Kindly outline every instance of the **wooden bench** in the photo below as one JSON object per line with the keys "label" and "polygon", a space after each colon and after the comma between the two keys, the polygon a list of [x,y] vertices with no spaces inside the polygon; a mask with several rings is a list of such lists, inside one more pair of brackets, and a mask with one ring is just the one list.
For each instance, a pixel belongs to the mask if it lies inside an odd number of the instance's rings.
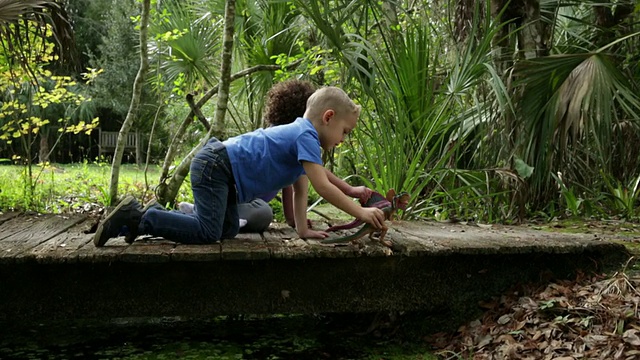
{"label": "wooden bench", "polygon": [[[99,141],[98,145],[99,149],[99,157],[101,158],[104,153],[111,152],[115,152],[117,142],[118,138],[119,132],[113,131],[103,131],[100,129],[98,129],[99,135]],[[136,130],[136,132],[129,132],[126,136],[124,146],[124,150],[135,150],[135,155],[136,163],[140,164],[141,159],[140,138],[139,134]]]}

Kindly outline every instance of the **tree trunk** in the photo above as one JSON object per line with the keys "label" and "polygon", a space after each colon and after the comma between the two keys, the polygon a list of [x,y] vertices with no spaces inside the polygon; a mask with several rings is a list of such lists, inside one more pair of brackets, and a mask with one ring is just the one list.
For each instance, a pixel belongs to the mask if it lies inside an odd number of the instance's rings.
{"label": "tree trunk", "polygon": [[123,123],[119,133],[111,169],[111,175],[109,192],[111,205],[117,204],[119,172],[124,149],[125,138],[129,131],[138,112],[144,79],[149,67],[147,49],[148,26],[150,9],[150,0],[143,0],[140,27],[140,32],[139,36],[140,42],[140,67],[134,81],[132,99],[127,115]]}
{"label": "tree trunk", "polygon": [[39,162],[45,164],[43,163],[49,162],[50,148],[49,149],[48,135],[48,131],[40,131],[39,134],[40,139],[39,144],[39,151],[38,158]]}
{"label": "tree trunk", "polygon": [[547,56],[549,52],[548,44],[550,33],[549,25],[540,18],[540,4],[539,0],[524,0],[523,18],[522,21],[523,27],[518,34],[518,38],[520,45],[520,54],[526,59],[530,59],[540,57]]}
{"label": "tree trunk", "polygon": [[229,96],[229,91],[231,79],[231,66],[233,45],[235,14],[235,0],[226,0],[225,11],[225,26],[221,67],[221,77],[219,82],[218,91],[217,105],[212,126],[207,134],[200,142],[182,161],[176,168],[174,173],[166,186],[162,183],[158,190],[158,199],[160,203],[165,204],[173,201],[189,171],[191,161],[196,153],[204,146],[212,135],[222,140],[226,138],[224,121],[226,113]]}
{"label": "tree trunk", "polygon": [[226,129],[224,123],[225,117],[227,110],[229,95],[232,55],[234,40],[235,6],[235,0],[227,0],[225,8],[225,25],[221,69],[221,78],[220,78],[218,95],[216,111],[214,115],[214,123],[207,136],[214,136],[220,139],[226,138]]}

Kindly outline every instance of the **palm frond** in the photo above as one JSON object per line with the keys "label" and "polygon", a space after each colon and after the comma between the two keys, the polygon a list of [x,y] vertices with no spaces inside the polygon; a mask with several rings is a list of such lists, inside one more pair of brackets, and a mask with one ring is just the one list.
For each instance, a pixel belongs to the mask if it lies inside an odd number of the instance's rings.
{"label": "palm frond", "polygon": [[210,86],[216,85],[218,55],[221,45],[221,18],[211,12],[199,13],[194,12],[195,7],[190,6],[189,2],[173,1],[167,1],[162,3],[169,15],[151,25],[151,31],[162,35],[150,49],[162,56],[162,68],[169,81],[174,81],[184,76],[186,88],[202,87],[201,78]]}
{"label": "palm frond", "polygon": [[[533,180],[538,193],[542,193],[550,183],[550,175],[559,171],[563,173],[565,178],[574,179],[590,173],[589,168],[608,169],[615,165],[610,160],[613,155],[613,130],[621,122],[632,122],[636,127],[640,118],[640,100],[632,86],[611,59],[611,55],[603,52],[606,47],[595,52],[549,56],[524,62],[518,66],[516,76],[521,79],[518,83],[524,90],[520,111],[526,134],[522,143],[523,158],[534,165],[536,169]],[[577,162],[576,157],[584,157]]]}

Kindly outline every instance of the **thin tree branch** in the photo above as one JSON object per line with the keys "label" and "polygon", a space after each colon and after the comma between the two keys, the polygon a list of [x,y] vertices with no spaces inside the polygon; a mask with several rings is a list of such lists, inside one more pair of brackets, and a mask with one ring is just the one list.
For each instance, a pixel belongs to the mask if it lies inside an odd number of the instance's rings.
{"label": "thin tree branch", "polygon": [[201,111],[199,107],[194,103],[194,99],[193,94],[190,93],[186,95],[186,100],[191,110],[203,125],[207,131],[207,133],[210,129],[210,125],[203,113]]}

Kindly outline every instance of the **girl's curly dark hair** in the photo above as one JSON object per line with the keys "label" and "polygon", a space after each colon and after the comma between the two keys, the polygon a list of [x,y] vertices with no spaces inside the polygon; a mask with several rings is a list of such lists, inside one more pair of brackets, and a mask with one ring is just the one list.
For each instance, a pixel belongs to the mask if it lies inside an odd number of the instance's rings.
{"label": "girl's curly dark hair", "polygon": [[295,80],[288,80],[276,84],[271,88],[267,94],[266,103],[264,113],[264,120],[267,126],[274,126],[286,124],[293,122],[296,118],[304,116],[307,100],[315,91],[314,86],[309,81]]}

